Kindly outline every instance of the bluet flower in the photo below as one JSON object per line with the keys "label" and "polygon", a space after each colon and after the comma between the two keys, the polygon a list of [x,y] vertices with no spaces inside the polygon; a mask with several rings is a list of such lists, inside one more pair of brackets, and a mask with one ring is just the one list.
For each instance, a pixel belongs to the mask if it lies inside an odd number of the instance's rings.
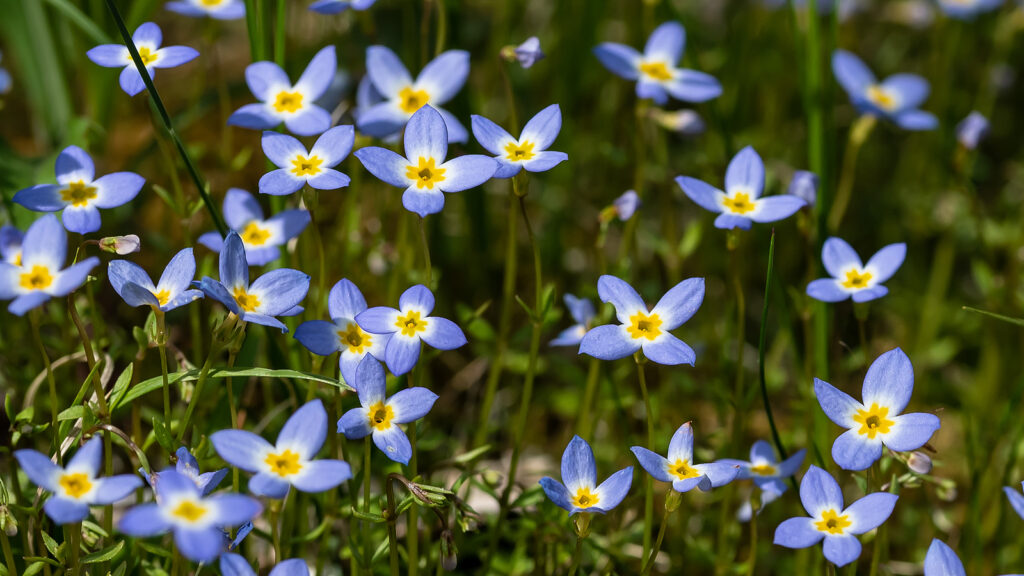
{"label": "bluet flower", "polygon": [[924,576],[967,576],[963,565],[956,553],[947,545],[943,542],[937,539],[933,539],[926,554],[924,566]]}
{"label": "bluet flower", "polygon": [[761,223],[778,221],[788,217],[806,205],[805,199],[789,194],[761,197],[765,182],[765,169],[762,159],[752,147],[747,146],[730,161],[725,177],[725,188],[724,192],[700,180],[685,176],[677,176],[676,181],[688,197],[705,209],[719,214],[714,223],[715,227],[723,229],[749,229],[753,222]]}
{"label": "bluet flower", "polygon": [[337,421],[337,431],[344,434],[348,439],[359,439],[371,435],[374,443],[389,459],[407,465],[412,455],[411,446],[407,437],[398,424],[412,424],[430,411],[438,396],[426,388],[420,387],[405,388],[389,398],[386,397],[386,376],[382,364],[369,355],[361,361],[356,371],[355,386],[361,406],[348,411]]}
{"label": "bluet flower", "polygon": [[569,512],[571,517],[577,513],[606,513],[616,507],[626,496],[631,486],[634,467],[629,466],[615,473],[598,486],[596,464],[592,449],[588,443],[578,436],[573,436],[563,454],[561,462],[561,482],[549,477],[542,478],[539,482],[548,498],[558,506]]}
{"label": "bluet flower", "polygon": [[539,60],[543,59],[545,55],[541,48],[539,39],[535,36],[533,36],[524,41],[522,44],[514,48],[514,54],[516,59],[524,69],[528,69]]}
{"label": "bluet flower", "polygon": [[[1003,487],[1004,491],[1008,498],[1012,507],[1019,516],[1024,520],[1024,495],[1010,487]],[[1024,489],[1024,483],[1022,483],[1022,489]]]}
{"label": "bluet flower", "polygon": [[91,157],[78,146],[68,146],[58,155],[55,167],[57,184],[40,184],[21,190],[15,194],[13,201],[31,210],[39,212],[62,212],[63,225],[68,231],[86,234],[99,230],[101,223],[99,209],[110,209],[126,204],[136,197],[146,180],[132,172],[117,172],[95,178],[95,168]]}
{"label": "bluet flower", "polygon": [[397,376],[407,373],[416,363],[419,357],[421,342],[440,350],[453,350],[466,344],[467,340],[461,329],[453,321],[437,316],[431,316],[435,303],[435,297],[425,285],[415,285],[406,290],[400,297],[398,309],[387,307],[374,307],[357,314],[355,319],[358,325],[371,334],[389,335],[384,352],[384,358],[389,370]]}
{"label": "bluet flower", "polygon": [[519,138],[515,138],[497,124],[479,115],[472,115],[471,123],[474,136],[481,145],[494,155],[499,167],[492,177],[499,178],[511,178],[524,169],[530,172],[544,172],[569,158],[566,153],[546,150],[559,134],[562,120],[558,104],[552,104],[539,112],[527,122]]}
{"label": "bluet flower", "polygon": [[220,20],[231,20],[243,18],[245,14],[245,5],[244,0],[173,0],[165,4],[165,9],[190,17],[208,17]]}
{"label": "bluet flower", "polygon": [[[229,229],[239,234],[244,246],[247,263],[251,266],[260,266],[275,260],[280,256],[280,247],[299,235],[309,223],[311,218],[308,211],[301,209],[285,210],[268,219],[264,219],[264,213],[257,199],[247,191],[232,187],[227,192],[223,202],[223,212],[226,223]],[[197,241],[216,253],[223,249],[223,240],[218,232],[213,231],[202,234]]]}
{"label": "bluet flower", "polygon": [[726,485],[736,479],[741,470],[740,464],[730,461],[721,461],[703,464],[699,464],[694,461],[693,446],[693,434],[691,424],[687,422],[680,426],[672,436],[668,449],[667,458],[641,446],[633,446],[631,450],[645,471],[659,481],[671,483],[674,490],[681,493],[689,491],[696,487],[702,491],[706,491]]}
{"label": "bluet flower", "polygon": [[939,418],[933,414],[919,413],[901,414],[909,402],[913,390],[914,374],[910,360],[901,349],[895,348],[879,356],[868,369],[864,379],[862,392],[863,404],[818,378],[814,380],[814,390],[822,410],[836,424],[848,430],[833,443],[832,456],[836,463],[845,470],[865,470],[881,457],[883,445],[896,452],[911,451],[922,447],[940,427]]}
{"label": "bluet flower", "polygon": [[670,333],[691,318],[701,305],[704,295],[704,278],[693,278],[682,281],[666,293],[650,312],[637,292],[626,282],[614,276],[602,275],[598,282],[598,293],[602,302],[612,303],[616,310],[616,316],[621,324],[598,326],[588,331],[581,341],[579,353],[605,360],[613,360],[626,357],[641,350],[649,360],[663,365],[694,364],[696,355],[690,346]]}
{"label": "bluet flower", "polygon": [[14,455],[20,467],[32,482],[52,494],[43,506],[46,513],[56,524],[66,524],[80,522],[88,517],[90,506],[113,504],[131,495],[134,490],[143,484],[138,476],[130,474],[98,478],[101,465],[103,445],[101,437],[97,436],[84,443],[63,468],[53,463],[49,457],[35,450],[25,449],[15,451]]}
{"label": "bluet flower", "polygon": [[22,246],[24,237],[24,233],[13,225],[5,225],[0,228],[0,260],[14,266],[21,266]]}
{"label": "bluet flower", "polygon": [[614,200],[613,205],[616,215],[620,221],[625,222],[632,218],[636,211],[642,204],[640,197],[634,190],[628,190]]}
{"label": "bluet flower", "polygon": [[446,128],[446,143],[461,143],[468,141],[468,133],[463,125],[449,112],[439,106],[453,98],[463,86],[469,73],[469,53],[461,50],[450,50],[442,53],[426,65],[414,81],[408,71],[394,52],[385,46],[371,46],[367,49],[366,69],[376,96],[372,105],[361,111],[357,118],[357,127],[361,133],[382,138],[395,134],[423,107],[429,104],[441,117]]}
{"label": "bluet flower", "polygon": [[593,304],[589,299],[577,297],[567,293],[564,297],[564,301],[575,324],[559,333],[557,337],[550,342],[550,346],[577,346],[587,331],[596,314]]}
{"label": "bluet flower", "polygon": [[341,13],[349,9],[360,11],[366,10],[373,6],[376,0],[318,0],[309,5],[309,10],[319,13],[328,15]]}
{"label": "bluet flower", "polygon": [[4,261],[0,263],[0,300],[13,300],[7,309],[12,313],[19,316],[55,297],[67,296],[86,281],[89,271],[99,263],[98,257],[89,257],[62,270],[66,256],[67,244],[66,233],[54,215],[45,215],[34,222],[26,231],[22,245],[20,265],[16,266]]}
{"label": "bluet flower", "polygon": [[355,284],[347,279],[342,279],[333,286],[328,296],[328,309],[331,321],[317,320],[303,322],[295,331],[294,337],[311,352],[324,356],[340,351],[339,364],[342,377],[349,385],[355,387],[356,379],[356,369],[367,354],[384,361],[386,345],[391,336],[387,334],[372,334],[364,330],[355,320],[356,316],[368,308],[364,296]]}
{"label": "bluet flower", "polygon": [[205,498],[192,479],[172,469],[168,469],[157,474],[154,491],[156,496],[156,502],[140,504],[128,510],[119,521],[118,530],[132,537],[149,537],[173,532],[176,546],[184,556],[195,562],[210,563],[225,551],[227,542],[219,528],[238,526],[257,517],[263,510],[259,501],[251,497],[232,493],[219,493]]}
{"label": "bluet flower", "polygon": [[976,149],[981,140],[986,137],[989,131],[990,125],[987,119],[980,112],[973,111],[959,123],[956,128],[957,139],[961,146],[968,150],[972,150]]}
{"label": "bluet flower", "polygon": [[235,111],[228,119],[228,124],[251,129],[265,130],[274,128],[283,122],[289,131],[300,136],[310,136],[322,133],[330,128],[332,122],[330,112],[314,104],[327,90],[337,72],[336,52],[334,46],[326,46],[314,56],[296,84],[292,85],[288,76],[282,68],[273,62],[261,61],[249,65],[245,72],[246,81],[252,93],[260,102],[246,105]]}
{"label": "bluet flower", "polygon": [[299,304],[308,292],[310,277],[301,271],[283,268],[269,271],[250,284],[249,271],[241,238],[232,230],[227,239],[219,260],[219,281],[205,276],[200,283],[200,288],[205,294],[221,303],[244,321],[278,328],[287,333],[287,327],[275,316],[293,316],[302,312],[303,308]]}
{"label": "bluet flower", "polygon": [[595,55],[608,70],[624,79],[637,81],[636,93],[639,98],[652,100],[659,105],[667,103],[669,96],[685,102],[703,102],[718,97],[722,91],[720,83],[711,75],[693,70],[676,68],[685,47],[685,29],[677,22],[671,21],[662,24],[655,29],[647,41],[643,54],[631,47],[622,44],[606,42],[599,45],[594,49]]}
{"label": "bluet flower", "polygon": [[704,133],[706,129],[706,124],[697,112],[686,109],[669,111],[657,108],[650,110],[650,117],[665,129],[678,133],[685,136],[695,136]]}
{"label": "bluet flower", "polygon": [[[222,576],[257,576],[257,574],[249,564],[241,555],[231,553],[221,555],[219,563]],[[299,557],[278,562],[269,572],[269,576],[309,576],[309,569],[305,561]]]}
{"label": "bluet flower", "polygon": [[787,487],[785,479],[794,475],[803,462],[806,452],[803,448],[780,463],[777,461],[773,447],[767,442],[763,440],[757,440],[751,448],[749,461],[727,459],[723,459],[718,462],[739,466],[737,480],[751,480],[761,491],[762,506],[773,500],[786,491]]}
{"label": "bluet flower", "polygon": [[906,254],[906,244],[898,243],[885,246],[870,258],[866,265],[862,264],[858,255],[848,243],[837,237],[831,237],[824,242],[822,253],[822,261],[825,269],[833,277],[815,280],[808,284],[805,292],[811,297],[824,302],[837,302],[852,298],[854,302],[865,302],[885,296],[888,292],[887,288],[882,284],[894,275],[903,262]]}
{"label": "bluet flower", "polygon": [[[9,71],[4,68],[0,67],[0,94],[5,94],[11,91],[12,84],[12,79]],[[2,60],[2,52],[0,52],[0,60]]]}
{"label": "bluet flower", "polygon": [[347,186],[351,179],[346,175],[332,168],[338,164],[351,152],[354,142],[354,128],[350,125],[332,127],[318,138],[311,151],[307,151],[300,141],[291,136],[270,131],[263,132],[262,145],[266,157],[279,168],[266,174],[259,180],[259,193],[274,195],[289,195],[300,190],[306,185],[319,190],[332,190]]}
{"label": "bluet flower", "polygon": [[998,9],[1004,4],[1004,0],[937,0],[940,7],[945,14],[952,18],[963,20],[969,20],[974,18],[980,14]]}
{"label": "bluet flower", "polygon": [[833,477],[819,467],[811,465],[800,483],[800,499],[810,517],[796,517],[783,521],[775,530],[774,543],[789,548],[806,548],[824,540],[823,548],[825,559],[840,567],[853,562],[860,556],[862,548],[857,536],[870,531],[884,523],[891,514],[898,497],[894,494],[880,492],[867,495],[845,508],[842,491]]}
{"label": "bluet flower", "polygon": [[804,200],[807,206],[812,207],[816,204],[817,193],[820,183],[818,176],[812,172],[802,170],[798,170],[793,173],[787,192],[790,195],[795,196]]}
{"label": "bluet flower", "polygon": [[428,104],[416,111],[406,125],[404,136],[405,158],[386,148],[367,147],[356,150],[355,155],[374,176],[391,185],[405,189],[402,200],[404,208],[422,217],[440,212],[444,205],[444,193],[454,193],[481,185],[495,174],[499,166],[498,162],[489,157],[481,155],[464,155],[445,162],[449,140],[442,115]]}
{"label": "bluet flower", "polygon": [[226,476],[228,472],[228,468],[223,468],[210,472],[200,473],[198,462],[192,454],[184,447],[179,447],[175,453],[177,460],[175,469],[179,473],[191,479],[196,485],[202,495],[205,496],[214,490]]}
{"label": "bluet flower", "polygon": [[106,252],[121,255],[127,255],[133,253],[141,252],[141,242],[138,236],[130,233],[129,235],[104,237],[99,240],[99,248]]}
{"label": "bluet flower", "polygon": [[177,253],[170,261],[162,274],[158,283],[154,285],[148,274],[137,264],[124,260],[113,260],[108,265],[108,279],[115,290],[127,304],[134,307],[147,305],[165,312],[175,309],[203,297],[201,290],[190,289],[196,270],[196,264],[192,248],[185,248]]}
{"label": "bluet flower", "polygon": [[930,89],[929,83],[922,77],[912,74],[894,74],[880,83],[871,71],[856,55],[843,50],[836,50],[832,57],[832,68],[837,80],[847,93],[853,105],[863,114],[868,114],[888,119],[904,129],[913,131],[931,130],[937,127],[938,121],[933,114],[918,109],[928,96]]}
{"label": "bluet flower", "polygon": [[[170,46],[162,48],[162,31],[155,23],[145,22],[134,31],[132,38],[147,72],[152,79],[155,75],[155,69],[176,67],[191,61],[199,56],[198,50],[185,46]],[[103,44],[90,49],[86,54],[89,59],[99,66],[111,68],[122,68],[119,80],[122,90],[130,96],[134,96],[145,90],[145,84],[127,47],[122,44]]]}

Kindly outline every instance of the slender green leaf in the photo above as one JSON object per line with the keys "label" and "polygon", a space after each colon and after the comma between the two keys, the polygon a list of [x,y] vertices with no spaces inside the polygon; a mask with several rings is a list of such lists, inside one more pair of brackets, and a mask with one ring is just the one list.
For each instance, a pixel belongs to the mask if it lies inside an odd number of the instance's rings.
{"label": "slender green leaf", "polygon": [[122,540],[114,545],[102,550],[86,555],[81,561],[85,564],[97,563],[111,560],[119,554],[124,547],[126,541]]}
{"label": "slender green leaf", "polygon": [[1024,319],[1016,318],[1011,317],[967,306],[962,306],[962,309],[972,312],[987,316],[1009,323],[1019,326],[1024,326]]}

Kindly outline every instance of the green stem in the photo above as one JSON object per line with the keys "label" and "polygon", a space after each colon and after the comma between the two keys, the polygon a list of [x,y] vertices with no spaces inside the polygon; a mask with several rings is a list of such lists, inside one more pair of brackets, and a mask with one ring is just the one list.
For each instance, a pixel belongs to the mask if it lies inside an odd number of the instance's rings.
{"label": "green stem", "polygon": [[387,520],[388,528],[389,554],[389,567],[391,576],[399,576],[399,559],[397,539],[397,510],[393,485],[389,475],[385,477],[384,485],[388,510]]}
{"label": "green stem", "polygon": [[70,572],[76,576],[81,574],[80,558],[82,523],[80,522],[67,525],[68,539],[69,564]]}
{"label": "green stem", "polygon": [[645,576],[650,573],[654,566],[664,539],[667,529],[670,512],[666,509],[663,519],[656,537],[655,543],[642,569],[641,576]]}
{"label": "green stem", "polygon": [[42,340],[40,332],[40,321],[41,311],[38,308],[31,310],[29,316],[34,340],[43,360],[45,367],[49,390],[51,409],[51,428],[53,431],[53,451],[56,455],[58,465],[61,463],[59,431],[59,420],[58,422],[59,409],[57,393],[55,381],[52,370],[52,364],[49,357]]}
{"label": "green stem", "polygon": [[[764,294],[764,303],[762,311],[758,350],[759,381],[764,408],[774,442],[781,460],[785,460],[788,456],[775,422],[767,389],[766,381],[765,368],[767,321],[771,290],[774,262],[774,251],[775,233],[773,228],[770,239],[768,261]],[[790,480],[796,491],[797,487],[795,479],[791,477]]]}
{"label": "green stem", "polygon": [[747,576],[754,576],[756,570],[757,560],[758,541],[757,518],[757,510],[753,508],[749,524],[749,533],[750,537],[749,552],[749,557],[747,565]]}
{"label": "green stem", "polygon": [[431,288],[432,282],[432,268],[430,252],[425,222],[425,218],[421,217],[418,220],[418,225],[421,245],[423,252],[425,271],[425,285],[429,288]]}
{"label": "green stem", "polygon": [[[647,436],[647,446],[653,447],[654,426],[652,409],[646,383],[644,365],[647,360],[639,350],[633,355],[637,368],[638,380],[645,409],[645,416]],[[642,557],[647,557],[651,549],[651,545],[653,510],[653,482],[650,475],[644,474],[644,517]]]}
{"label": "green stem", "polygon": [[170,429],[171,423],[171,415],[170,392],[168,376],[168,368],[166,354],[167,336],[165,322],[165,313],[158,308],[154,307],[153,310],[156,318],[157,326],[157,342],[161,365],[162,382],[164,413],[164,421],[166,426]]}
{"label": "green stem", "polygon": [[[362,510],[364,514],[369,514],[370,509],[371,491],[371,477],[370,473],[371,467],[371,453],[372,447],[371,440],[371,436],[367,435],[364,441],[363,480],[363,495]],[[366,574],[372,574],[371,566],[372,560],[372,545],[370,524],[366,522],[363,528],[363,551],[364,561],[363,572]]]}
{"label": "green stem", "polygon": [[8,536],[7,535],[6,530],[0,530],[0,547],[2,547],[5,561],[9,576],[18,576],[18,573]]}
{"label": "green stem", "polygon": [[583,542],[584,538],[580,536],[577,536],[573,555],[572,564],[568,573],[569,575],[574,576],[578,574],[580,570],[580,565],[582,553]]}
{"label": "green stem", "polygon": [[581,436],[589,441],[592,434],[593,423],[595,420],[592,416],[594,398],[599,380],[600,372],[600,360],[596,358],[591,358],[589,362],[587,376],[581,410],[581,414],[577,428],[580,432]]}
{"label": "green stem", "polygon": [[[407,536],[408,572],[409,576],[416,576],[419,566],[418,558],[419,544],[418,521],[418,506],[413,505],[407,512]],[[418,457],[417,444],[418,438],[417,421],[409,424],[408,435],[411,451],[411,457],[409,463],[409,474],[414,481],[418,474]],[[421,380],[425,371],[425,366],[414,366],[409,378],[409,388],[413,387],[415,381],[413,376],[418,376]],[[420,359],[423,357],[423,345],[421,341]]]}
{"label": "green stem", "polygon": [[285,59],[285,47],[286,41],[285,37],[286,27],[286,4],[285,0],[277,0],[276,6],[275,23],[274,60],[278,65],[283,67]]}
{"label": "green stem", "polygon": [[869,136],[877,121],[875,116],[865,114],[859,117],[850,129],[847,147],[844,153],[843,163],[834,201],[828,219],[828,230],[833,232],[838,230],[850,200],[856,175],[856,164],[860,149]]}
{"label": "green stem", "polygon": [[[224,340],[219,334],[215,334],[211,342],[210,350],[202,367],[190,400],[187,407],[184,419],[178,434],[178,441],[182,442],[189,428],[193,414],[206,382],[213,363],[226,344]],[[231,326],[226,325],[221,328],[222,331],[227,331],[232,329],[237,320],[232,313],[226,323],[230,322]]]}

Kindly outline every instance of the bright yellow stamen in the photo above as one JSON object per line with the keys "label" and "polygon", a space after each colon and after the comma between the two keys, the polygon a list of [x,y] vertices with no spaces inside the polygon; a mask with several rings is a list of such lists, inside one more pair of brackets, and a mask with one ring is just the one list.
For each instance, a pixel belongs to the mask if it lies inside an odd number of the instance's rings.
{"label": "bright yellow stamen", "polygon": [[768,464],[761,464],[759,465],[753,466],[750,468],[750,472],[755,475],[762,476],[772,476],[776,475],[776,467],[772,465]]}
{"label": "bright yellow stamen", "polygon": [[323,163],[323,159],[318,156],[305,157],[299,154],[292,162],[293,166],[291,170],[292,174],[299,177],[310,176],[315,176],[324,170],[320,167]]}
{"label": "bright yellow stamen", "polygon": [[662,334],[660,327],[663,322],[657,314],[652,314],[648,315],[638,311],[636,314],[630,317],[630,323],[626,328],[632,338],[636,339],[645,338],[652,341]]}
{"label": "bright yellow stamen", "polygon": [[198,503],[188,500],[184,500],[177,505],[171,512],[172,515],[191,523],[195,523],[202,519],[207,514],[207,508]]}
{"label": "bright yellow stamen", "polygon": [[266,458],[265,462],[270,468],[272,472],[282,477],[296,474],[301,470],[302,466],[299,462],[299,455],[289,450],[285,450],[279,454],[270,453]]}
{"label": "bright yellow stamen", "polygon": [[432,190],[436,184],[445,180],[444,176],[446,169],[435,166],[435,162],[434,158],[427,159],[423,157],[419,157],[417,165],[408,164],[406,172],[407,178],[414,180],[418,189],[426,188]]}
{"label": "bright yellow stamen", "polygon": [[867,88],[867,97],[876,105],[884,110],[890,110],[894,109],[897,103],[896,99],[890,92],[879,86],[874,85]]}
{"label": "bright yellow stamen", "polygon": [[38,264],[33,266],[29,272],[25,272],[20,275],[20,287],[30,290],[43,290],[50,286],[54,279],[47,267]]}
{"label": "bright yellow stamen", "polygon": [[600,500],[599,496],[588,488],[584,487],[578,489],[576,493],[572,498],[572,502],[575,507],[584,509],[596,506]]}
{"label": "bright yellow stamen", "polygon": [[387,430],[392,426],[391,421],[394,416],[392,407],[380,401],[369,408],[368,413],[369,422],[372,427],[379,431],[383,431]]}
{"label": "bright yellow stamen", "polygon": [[845,288],[850,289],[861,289],[866,288],[872,277],[871,273],[864,271],[859,271],[855,269],[846,272],[846,279],[841,281],[841,285]]}
{"label": "bright yellow stamen", "polygon": [[531,141],[525,141],[521,143],[511,142],[506,145],[505,150],[508,160],[513,161],[529,161],[536,155],[533,151],[535,146]]}
{"label": "bright yellow stamen", "polygon": [[361,354],[372,345],[372,336],[368,333],[364,331],[354,322],[349,322],[344,330],[338,331],[338,335],[343,344],[347,346],[349,352],[356,354]]}
{"label": "bright yellow stamen", "polygon": [[80,181],[70,183],[67,188],[60,190],[61,199],[65,202],[69,203],[74,207],[83,207],[87,206],[89,201],[97,197],[97,187],[87,185],[84,181]]}
{"label": "bright yellow stamen", "polygon": [[266,243],[272,233],[268,229],[262,228],[255,222],[249,222],[244,229],[241,235],[242,240],[246,245],[255,246],[261,246]]}
{"label": "bright yellow stamen", "polygon": [[299,92],[292,92],[282,91],[277,94],[273,106],[277,112],[284,112],[293,113],[299,110],[303,104],[303,94]]}
{"label": "bright yellow stamen", "polygon": [[209,7],[213,7],[217,6],[221,4],[223,0],[199,0],[202,5],[209,8]]}
{"label": "bright yellow stamen", "polygon": [[672,79],[674,77],[665,62],[646,62],[640,64],[639,68],[641,73],[656,81],[667,81]]}
{"label": "bright yellow stamen", "polygon": [[15,255],[13,259],[13,264],[16,266],[21,267],[22,265],[22,252],[18,251]]}
{"label": "bright yellow stamen", "polygon": [[410,114],[414,113],[429,102],[429,94],[423,90],[415,90],[411,87],[405,87],[399,93],[399,106],[405,113]]}
{"label": "bright yellow stamen", "polygon": [[86,474],[82,473],[65,473],[60,477],[59,484],[64,491],[65,495],[71,498],[77,499],[91,490],[92,484]]}
{"label": "bright yellow stamen", "polygon": [[735,214],[745,214],[754,210],[755,208],[755,204],[747,193],[743,192],[735,192],[731,197],[727,196],[723,201],[724,207]]}
{"label": "bright yellow stamen", "polygon": [[145,66],[148,66],[157,60],[159,56],[156,51],[151,51],[148,47],[138,46],[138,51],[140,58]]}
{"label": "bright yellow stamen", "polygon": [[894,421],[887,418],[889,411],[889,407],[880,407],[877,403],[873,403],[867,410],[860,410],[853,416],[853,420],[862,425],[858,431],[859,434],[868,436],[869,439],[874,439],[878,433],[887,434],[894,423]]}
{"label": "bright yellow stamen", "polygon": [[156,292],[154,295],[157,299],[161,307],[162,306],[166,305],[170,298],[170,292],[165,289]]}
{"label": "bright yellow stamen", "polygon": [[244,288],[238,287],[233,290],[233,296],[240,307],[247,312],[254,312],[260,305],[260,301],[258,297],[249,293]]}
{"label": "bright yellow stamen", "polygon": [[819,531],[834,535],[842,535],[845,529],[850,526],[852,522],[847,515],[839,515],[834,509],[828,509],[822,515],[822,519],[816,522],[815,526]]}
{"label": "bright yellow stamen", "polygon": [[674,463],[669,466],[669,473],[671,474],[680,480],[695,478],[701,475],[700,472],[690,465],[689,461],[682,459],[677,459]]}
{"label": "bright yellow stamen", "polygon": [[421,319],[420,311],[411,311],[404,316],[399,315],[394,325],[399,328],[402,335],[409,337],[413,337],[419,332],[425,331],[428,325],[428,321]]}

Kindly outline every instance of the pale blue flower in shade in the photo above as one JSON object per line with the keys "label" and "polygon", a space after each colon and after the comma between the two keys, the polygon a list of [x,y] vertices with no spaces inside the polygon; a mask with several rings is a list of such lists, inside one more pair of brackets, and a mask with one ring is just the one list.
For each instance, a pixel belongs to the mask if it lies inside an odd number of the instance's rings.
{"label": "pale blue flower in shade", "polygon": [[115,290],[127,304],[134,307],[147,305],[165,312],[178,308],[203,297],[202,291],[190,288],[196,272],[196,264],[192,248],[185,248],[177,253],[170,261],[162,274],[158,283],[154,285],[148,274],[137,264],[124,260],[113,260],[108,265],[108,279]]}
{"label": "pale blue flower in shade", "polygon": [[882,284],[892,277],[902,264],[906,255],[906,244],[898,243],[885,246],[870,258],[866,265],[862,263],[860,257],[848,243],[836,236],[827,239],[823,245],[822,258],[823,265],[830,278],[817,279],[808,284],[805,292],[813,298],[825,302],[838,302],[851,298],[855,302],[865,302],[883,297],[888,293],[888,288]]}
{"label": "pale blue flower in shade", "polygon": [[514,52],[516,59],[523,68],[527,69],[531,67],[538,61],[544,58],[545,55],[541,48],[539,39],[534,35],[523,42],[523,43],[514,48]]}
{"label": "pale blue flower in shade", "polygon": [[787,192],[790,195],[803,199],[808,207],[813,207],[816,202],[818,189],[820,185],[820,180],[816,174],[812,172],[803,170],[796,170],[793,174]]}
{"label": "pale blue flower in shade", "polygon": [[802,449],[793,454],[780,463],[777,459],[772,445],[765,440],[757,440],[751,448],[749,460],[722,459],[717,462],[738,466],[737,480],[752,480],[755,486],[761,490],[761,509],[768,503],[776,499],[787,490],[786,479],[794,475],[802,464],[806,455],[806,451]]}
{"label": "pale blue flower in shade", "polygon": [[[1003,487],[1004,491],[1007,496],[1014,511],[1024,520],[1024,494],[1010,487]],[[1021,488],[1024,489],[1024,483],[1022,483]]]}
{"label": "pale blue flower in shade", "polygon": [[577,346],[585,335],[596,315],[595,309],[592,302],[585,298],[579,298],[571,294],[565,294],[564,299],[565,304],[575,324],[561,331],[548,345],[553,346]]}
{"label": "pale blue flower in shade", "polygon": [[[236,188],[232,188],[227,191],[223,203],[223,212],[226,223],[229,229],[239,234],[244,247],[247,263],[251,266],[265,265],[280,257],[280,247],[299,235],[304,230],[311,220],[309,212],[303,209],[284,210],[268,219],[264,219],[264,213],[257,199],[247,191]],[[215,252],[221,252],[224,243],[220,234],[214,230],[203,234],[198,238],[198,242]]]}
{"label": "pale blue flower in shade", "polygon": [[847,93],[853,105],[862,113],[884,118],[891,121],[903,129],[912,131],[931,130],[938,126],[938,121],[934,114],[918,109],[930,93],[930,84],[923,78],[913,74],[895,74],[879,82],[869,68],[856,55],[844,50],[836,50],[832,57],[832,69],[837,80]]}
{"label": "pale blue flower in shade", "polygon": [[0,229],[0,260],[14,266],[21,266],[22,246],[24,234],[20,229],[12,225],[3,225]]}
{"label": "pale blue flower in shade", "polygon": [[348,10],[361,11],[366,10],[373,6],[377,0],[318,0],[309,5],[309,10],[317,13],[329,15],[338,14]]}
{"label": "pale blue flower in shade", "polygon": [[975,150],[979,144],[988,134],[990,127],[989,121],[980,112],[973,111],[959,123],[956,128],[957,139],[960,145],[968,150]]}
{"label": "pale blue flower in shade", "polygon": [[634,190],[628,190],[613,201],[613,206],[615,211],[615,215],[623,222],[627,221],[632,217],[642,204],[640,197]]}
{"label": "pale blue flower in shade", "polygon": [[195,18],[208,17],[219,20],[233,20],[243,18],[245,14],[245,0],[174,0],[165,4],[165,9],[179,14]]}
{"label": "pale blue flower in shade", "polygon": [[[933,539],[926,554],[924,566],[924,576],[966,576],[966,572],[964,568],[963,564],[955,552],[945,543],[937,539]],[[1008,576],[1022,576],[1018,574],[1005,575]]]}
{"label": "pale blue flower in shade", "polygon": [[1006,0],[937,0],[939,6],[944,13],[951,18],[963,20],[972,20],[980,14],[996,10],[1004,4]]}
{"label": "pale blue flower in shade", "polygon": [[332,168],[338,164],[351,152],[354,142],[354,128],[350,125],[332,127],[321,135],[309,152],[295,137],[268,130],[263,133],[262,142],[263,150],[268,159],[280,168],[266,174],[259,180],[259,193],[274,195],[290,195],[307,186],[319,190],[332,190],[348,186],[350,177]]}
{"label": "pale blue flower in shade", "polygon": [[203,496],[207,495],[215,489],[226,476],[229,470],[224,468],[209,472],[201,473],[197,459],[184,447],[179,447],[175,453],[177,460],[175,467],[177,472],[184,475],[193,480]]}
{"label": "pale blue flower in shade", "polygon": [[481,145],[492,154],[500,165],[493,178],[511,178],[524,169],[530,172],[544,172],[569,158],[566,153],[546,150],[552,144],[560,131],[562,120],[560,108],[557,104],[552,104],[539,112],[527,122],[519,138],[515,138],[498,125],[484,117],[477,115],[471,116],[471,124],[474,136]]}
{"label": "pale blue flower in shade", "polygon": [[[133,34],[132,39],[148,74],[152,79],[157,68],[173,68],[191,61],[199,56],[199,52],[188,46],[169,46],[161,48],[162,40],[162,31],[155,23],[147,22],[139,26]],[[111,68],[122,68],[119,80],[122,90],[132,97],[145,90],[145,83],[127,47],[122,44],[103,44],[90,49],[86,54],[89,59],[99,66]]]}
{"label": "pale blue flower in shade", "polygon": [[690,423],[685,423],[676,430],[671,439],[666,457],[644,447],[634,446],[631,450],[645,471],[659,481],[671,483],[674,490],[683,493],[695,488],[706,491],[726,485],[736,479],[741,470],[740,464],[732,461],[723,461],[701,464],[694,462],[693,445],[693,431]]}
{"label": "pale blue flower in shade", "polygon": [[596,464],[593,452],[589,444],[578,436],[573,436],[563,454],[561,462],[561,482],[550,477],[544,477],[539,482],[545,493],[552,502],[570,513],[570,516],[580,513],[606,513],[619,505],[628,493],[631,487],[633,472],[632,465],[620,470],[598,485]]}
{"label": "pale blue flower in shade", "polygon": [[[241,555],[231,553],[221,555],[219,563],[222,576],[257,576],[257,572],[252,567]],[[269,576],[309,576],[309,568],[305,561],[299,557],[278,562],[269,572]]]}

